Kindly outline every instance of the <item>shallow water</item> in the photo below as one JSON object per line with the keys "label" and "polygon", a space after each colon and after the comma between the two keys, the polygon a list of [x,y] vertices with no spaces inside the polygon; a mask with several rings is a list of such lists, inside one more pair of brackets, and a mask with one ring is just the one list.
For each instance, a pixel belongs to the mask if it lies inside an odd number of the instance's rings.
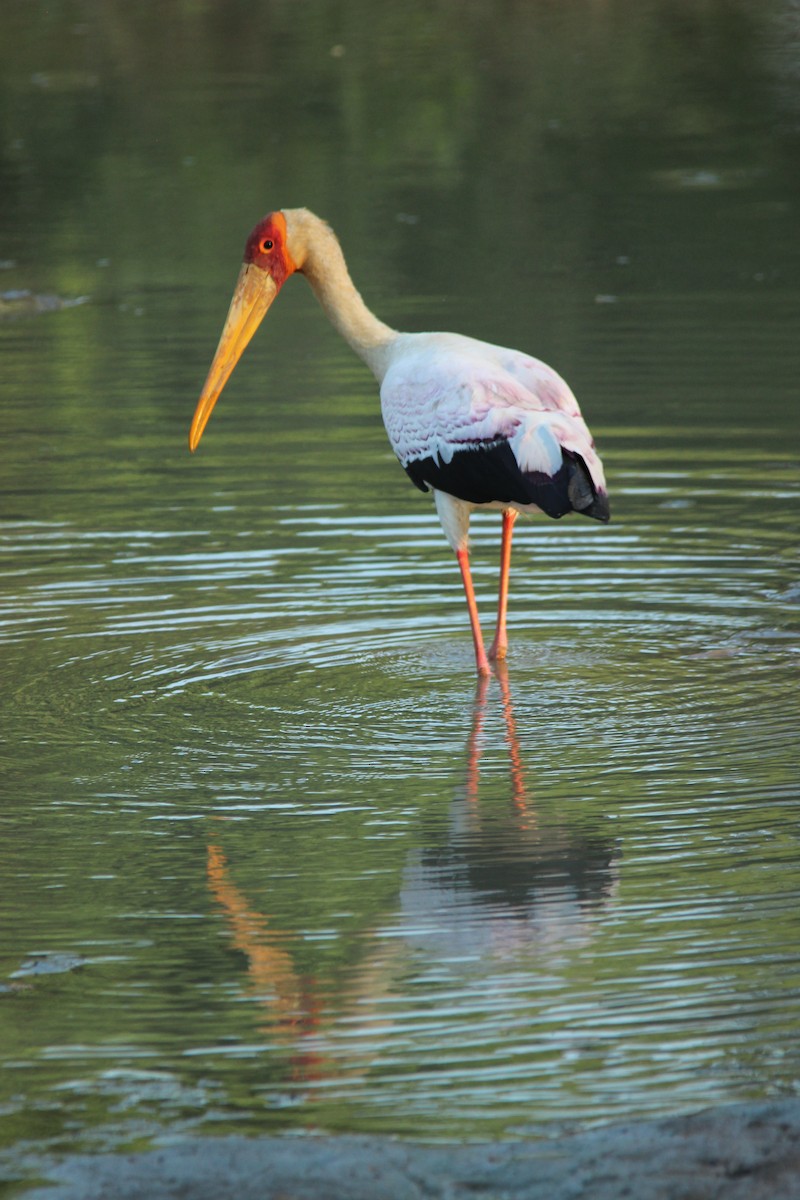
{"label": "shallow water", "polygon": [[[621,3],[594,17],[592,44],[581,22],[516,15],[515,39],[535,56],[547,40],[574,88],[546,92],[516,64],[523,100],[499,89],[500,61],[485,58],[483,6],[473,6],[428,99],[410,94],[418,142],[360,125],[356,100],[385,114],[441,46],[436,7],[417,34],[380,24],[375,35],[392,69],[361,45],[355,4],[345,31],[318,25],[288,34],[282,7],[268,8],[286,59],[276,78],[229,72],[249,44],[246,26],[215,47],[210,11],[186,27],[206,57],[168,73],[143,52],[161,37],[160,8],[116,29],[113,71],[72,10],[35,32],[12,4],[0,19],[17,38],[19,60],[6,76],[5,169],[15,201],[7,288],[90,298],[79,306],[20,313],[0,324],[4,385],[2,570],[4,776],[0,1032],[3,1145],[122,1145],[167,1128],[384,1130],[422,1138],[502,1136],[795,1092],[798,1078],[797,499],[798,262],[796,152],[797,75],[787,68],[779,6],[707,5],[702,30],[686,4],[652,5],[629,26]],[[513,567],[508,670],[477,686],[460,582],[429,501],[411,488],[385,442],[372,380],[325,324],[302,280],[287,287],[222,399],[194,458],[184,444],[250,223],[288,195],[333,219],[366,297],[389,320],[410,328],[445,325],[541,353],[573,382],[607,465],[614,522],[519,522]],[[281,170],[225,134],[273,95],[305,48],[305,97],[273,136]],[[499,517],[474,519],[475,585],[487,625],[494,605]],[[684,106],[655,118],[650,97],[655,65]],[[173,120],[153,142],[148,88],[162,97]],[[45,113],[72,156],[44,162]],[[535,132],[535,155],[519,164],[526,188],[500,186]],[[486,96],[498,96],[491,159],[482,126]],[[596,87],[616,78],[598,118]],[[63,192],[48,226],[48,188]]]}

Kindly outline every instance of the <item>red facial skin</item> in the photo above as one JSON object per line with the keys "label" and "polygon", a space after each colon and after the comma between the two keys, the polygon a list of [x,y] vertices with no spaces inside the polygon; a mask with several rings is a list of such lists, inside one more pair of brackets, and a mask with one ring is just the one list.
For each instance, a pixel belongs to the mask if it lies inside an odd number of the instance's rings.
{"label": "red facial skin", "polygon": [[267,215],[253,228],[247,240],[244,255],[244,264],[253,264],[269,273],[279,289],[285,281],[297,268],[288,251],[286,222],[282,212],[278,211]]}

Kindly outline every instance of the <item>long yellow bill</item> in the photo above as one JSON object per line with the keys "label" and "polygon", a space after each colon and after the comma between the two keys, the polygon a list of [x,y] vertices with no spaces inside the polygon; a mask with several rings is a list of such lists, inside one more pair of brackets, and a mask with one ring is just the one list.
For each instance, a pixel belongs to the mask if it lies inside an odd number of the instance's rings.
{"label": "long yellow bill", "polygon": [[214,406],[233,370],[277,294],[278,289],[270,274],[254,264],[245,263],[241,268],[218,346],[196,408],[189,435],[189,447],[192,452],[196,449]]}

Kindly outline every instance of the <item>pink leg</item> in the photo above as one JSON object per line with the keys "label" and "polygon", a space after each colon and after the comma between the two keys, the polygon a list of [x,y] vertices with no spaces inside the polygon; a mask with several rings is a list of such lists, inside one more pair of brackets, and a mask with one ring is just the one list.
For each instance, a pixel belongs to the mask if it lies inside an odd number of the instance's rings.
{"label": "pink leg", "polygon": [[502,660],[506,657],[508,645],[506,622],[506,615],[508,596],[513,527],[518,514],[514,509],[504,510],[503,517],[500,580],[499,589],[497,623],[495,636],[489,651],[489,657],[493,660]]}
{"label": "pink leg", "polygon": [[490,669],[483,643],[474,591],[469,564],[468,552],[465,548],[457,551],[457,558],[460,569],[466,597],[475,648],[476,665],[479,675],[490,675]]}

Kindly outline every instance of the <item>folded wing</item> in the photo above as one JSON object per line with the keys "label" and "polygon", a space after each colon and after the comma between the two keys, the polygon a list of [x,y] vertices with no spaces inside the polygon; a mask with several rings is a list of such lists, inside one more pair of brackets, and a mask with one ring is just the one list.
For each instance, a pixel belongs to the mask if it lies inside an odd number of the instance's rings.
{"label": "folded wing", "polygon": [[405,335],[403,352],[387,371],[380,391],[384,418],[391,445],[413,482],[423,491],[431,487],[472,504],[508,503],[540,510],[555,518],[574,510],[606,522],[610,516],[603,468],[574,395],[557,373],[543,363],[522,354],[451,334]]}

